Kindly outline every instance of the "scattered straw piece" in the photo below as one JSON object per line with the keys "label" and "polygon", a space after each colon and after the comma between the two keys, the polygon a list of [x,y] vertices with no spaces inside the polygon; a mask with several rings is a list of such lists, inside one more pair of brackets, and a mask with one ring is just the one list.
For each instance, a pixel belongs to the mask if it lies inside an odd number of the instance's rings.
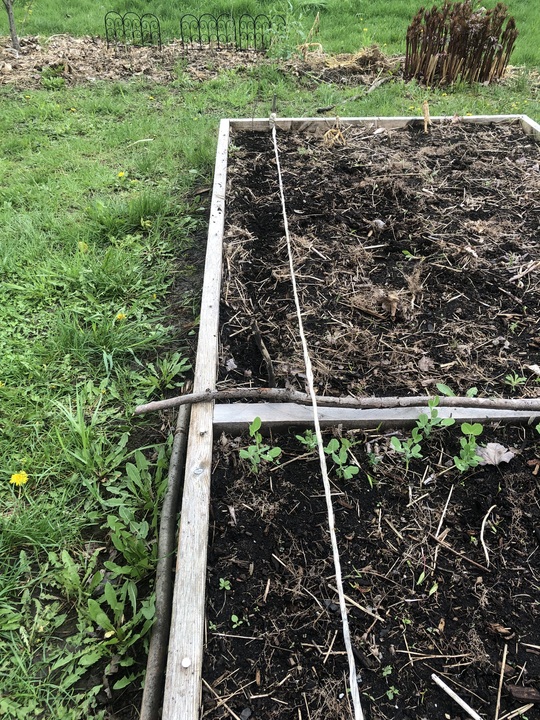
{"label": "scattered straw piece", "polygon": [[481,716],[477,713],[449,687],[446,683],[434,673],[432,673],[431,677],[434,682],[438,685],[468,713],[470,717],[476,720],[482,720]]}

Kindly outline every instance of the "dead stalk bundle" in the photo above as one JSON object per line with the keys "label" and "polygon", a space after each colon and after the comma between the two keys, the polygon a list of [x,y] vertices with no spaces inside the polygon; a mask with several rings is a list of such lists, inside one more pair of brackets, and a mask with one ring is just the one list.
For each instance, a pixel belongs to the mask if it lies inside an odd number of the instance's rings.
{"label": "dead stalk bundle", "polygon": [[407,30],[406,42],[405,79],[409,80],[413,78],[427,85],[448,85],[459,81],[489,83],[503,76],[518,34],[513,16],[507,19],[507,7],[500,2],[491,10],[473,9],[471,0],[453,3],[445,0],[440,10],[435,6],[430,10],[420,9]]}
{"label": "dead stalk bundle", "polygon": [[297,49],[301,54],[305,62],[310,54],[322,55],[323,51],[322,44],[314,41],[314,37],[319,34],[320,18],[319,12],[317,12],[314,22],[306,38],[305,42],[297,47]]}

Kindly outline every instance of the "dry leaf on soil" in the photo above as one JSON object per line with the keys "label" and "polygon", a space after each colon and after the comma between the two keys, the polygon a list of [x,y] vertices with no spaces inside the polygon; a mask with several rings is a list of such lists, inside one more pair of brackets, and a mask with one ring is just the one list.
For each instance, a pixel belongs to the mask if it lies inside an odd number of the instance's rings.
{"label": "dry leaf on soil", "polygon": [[484,447],[477,447],[476,452],[482,459],[479,465],[498,465],[502,462],[509,462],[516,455],[514,453],[499,443],[489,443]]}

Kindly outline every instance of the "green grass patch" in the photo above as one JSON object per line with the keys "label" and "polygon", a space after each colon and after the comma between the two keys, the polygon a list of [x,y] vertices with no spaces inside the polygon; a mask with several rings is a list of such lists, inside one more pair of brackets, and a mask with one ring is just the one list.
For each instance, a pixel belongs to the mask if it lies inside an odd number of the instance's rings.
{"label": "green grass patch", "polygon": [[[283,15],[287,21],[286,44],[289,50],[304,41],[318,11],[320,15],[320,32],[317,38],[327,52],[353,52],[373,42],[377,43],[389,53],[403,53],[405,49],[405,35],[407,27],[422,4],[412,0],[378,0],[362,5],[352,0],[277,0],[266,2],[251,0],[187,0],[181,7],[172,5],[164,0],[157,0],[150,8],[145,0],[123,0],[117,4],[102,5],[83,0],[77,4],[77,9],[62,8],[50,0],[36,4],[16,0],[14,8],[20,34],[33,34],[47,36],[62,33],[70,33],[74,35],[105,35],[104,18],[106,12],[112,10],[121,13],[131,11],[142,14],[152,11],[161,21],[163,39],[167,41],[180,37],[180,19],[183,14],[191,13],[198,15],[206,12],[214,14],[229,13],[239,17],[242,13],[276,15]],[[534,3],[521,0],[507,0],[509,14],[514,16],[520,33],[512,60],[514,64],[540,67],[540,24],[537,20],[537,9]],[[8,34],[6,15],[0,15],[0,33]]]}

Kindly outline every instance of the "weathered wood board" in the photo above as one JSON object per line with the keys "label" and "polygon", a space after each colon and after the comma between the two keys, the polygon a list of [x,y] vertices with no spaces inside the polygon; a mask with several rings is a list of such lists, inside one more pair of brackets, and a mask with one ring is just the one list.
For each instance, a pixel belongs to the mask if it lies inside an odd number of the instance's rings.
{"label": "weathered wood board", "polygon": [[[288,403],[255,403],[251,404],[216,405],[214,409],[214,435],[221,432],[240,433],[257,417],[261,418],[263,428],[274,429],[285,426],[297,425],[305,428],[313,426],[313,412],[311,407]],[[345,428],[368,428],[409,427],[413,426],[422,412],[429,413],[429,407],[411,407],[371,409],[319,408],[318,415],[321,426],[326,427],[341,425]],[[496,421],[504,423],[517,421],[526,422],[533,421],[536,416],[529,411],[492,410],[460,407],[438,407],[438,413],[441,418],[452,417],[458,422],[475,422]]]}

